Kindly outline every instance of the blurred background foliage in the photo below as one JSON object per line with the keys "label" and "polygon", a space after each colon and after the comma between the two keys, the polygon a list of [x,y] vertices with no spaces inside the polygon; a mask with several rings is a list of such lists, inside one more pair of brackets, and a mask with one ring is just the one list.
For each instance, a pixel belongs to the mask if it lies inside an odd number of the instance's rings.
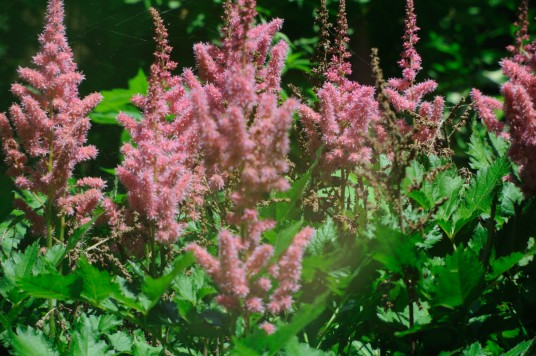
{"label": "blurred background foliage", "polygon": [[[80,69],[87,76],[81,87],[82,94],[100,90],[105,96],[105,100],[93,115],[93,126],[89,140],[100,149],[99,159],[82,166],[80,174],[95,174],[108,175],[120,160],[119,149],[122,140],[128,139],[115,123],[115,116],[119,110],[128,111],[136,110],[128,104],[132,94],[145,90],[144,75],[152,61],[153,44],[151,23],[147,8],[153,5],[160,10],[170,32],[170,43],[174,47],[173,58],[182,67],[193,66],[192,45],[197,42],[208,42],[217,38],[222,15],[221,0],[92,0],[82,1],[66,0],[68,37]],[[474,87],[478,87],[488,94],[498,94],[499,84],[503,81],[498,61],[507,55],[505,47],[512,42],[518,0],[438,0],[434,1],[414,0],[422,35],[418,49],[423,58],[421,78],[430,77],[439,81],[439,93],[446,96],[450,106],[456,103]],[[397,64],[402,47],[404,0],[348,0],[348,15],[351,32],[354,78],[365,84],[372,84],[369,55],[371,46],[379,48],[381,63],[387,78],[401,74]],[[10,84],[17,80],[16,67],[28,65],[37,49],[36,34],[41,32],[45,1],[25,0],[12,1],[2,0],[0,9],[0,111],[6,111],[14,99],[9,90]],[[317,40],[314,25],[314,13],[319,1],[313,0],[258,0],[260,18],[280,17],[285,19],[282,36],[288,39],[292,49],[287,64],[284,84],[293,83],[306,91],[308,86],[306,74],[310,66],[309,60]],[[337,9],[337,0],[330,0],[330,7],[334,20]],[[463,138],[456,143],[463,146]],[[535,33],[533,23],[531,32]]]}

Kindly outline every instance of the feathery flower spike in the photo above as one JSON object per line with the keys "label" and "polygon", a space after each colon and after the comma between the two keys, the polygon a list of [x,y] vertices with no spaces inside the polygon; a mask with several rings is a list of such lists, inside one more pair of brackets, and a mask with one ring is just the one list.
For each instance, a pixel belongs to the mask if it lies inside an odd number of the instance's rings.
{"label": "feathery flower spike", "polygon": [[[314,228],[305,228],[297,234],[292,243],[276,262],[269,264],[274,252],[273,246],[258,242],[253,245],[225,230],[219,233],[219,256],[217,260],[204,249],[194,243],[188,246],[187,250],[192,251],[198,262],[216,283],[221,294],[216,298],[217,302],[232,312],[249,314],[269,312],[273,314],[278,314],[290,310],[293,302],[292,295],[300,289],[299,280],[301,275],[302,259],[306,247],[314,234]],[[272,286],[277,287],[272,290]]]}
{"label": "feathery flower spike", "polygon": [[[170,60],[171,48],[168,43],[168,33],[160,16],[155,9],[151,7],[150,12],[155,24],[155,41],[157,46],[154,56],[154,61],[150,69],[148,92],[146,96],[137,95],[132,98],[132,102],[142,110],[142,118],[139,122],[123,113],[119,113],[118,120],[129,132],[135,145],[125,144],[121,150],[125,157],[123,162],[117,169],[118,178],[127,189],[130,209],[137,213],[148,223],[148,229],[156,230],[155,240],[164,243],[174,242],[181,234],[182,224],[177,221],[177,215],[186,198],[190,198],[194,193],[192,184],[198,179],[192,167],[196,147],[190,143],[197,140],[195,128],[191,123],[190,104],[180,77],[171,74],[178,64]],[[174,120],[167,120],[171,115]],[[148,235],[155,231],[147,231]]]}
{"label": "feathery flower spike", "polygon": [[[72,195],[67,186],[76,164],[95,158],[97,151],[96,147],[86,144],[90,121],[87,115],[100,101],[102,97],[97,93],[90,94],[83,99],[79,98],[78,86],[85,77],[77,70],[72,51],[67,42],[64,20],[63,0],[50,0],[47,7],[44,31],[39,37],[40,50],[33,58],[34,68],[22,67],[18,70],[19,77],[29,86],[17,83],[12,85],[11,90],[20,100],[22,104],[13,104],[9,111],[9,121],[5,114],[0,114],[0,131],[9,175],[15,178],[15,183],[18,188],[45,195],[47,199],[46,218],[34,213],[26,215],[32,222],[36,233],[40,232],[45,220],[57,214],[74,215],[78,223],[84,223],[102,197],[101,190],[105,183],[98,178],[87,179],[77,182],[78,187],[87,186],[88,190],[78,195]],[[22,201],[17,201],[18,206],[27,213],[31,209]]]}
{"label": "feathery flower spike", "polygon": [[369,163],[371,155],[371,149],[365,145],[365,139],[368,135],[371,125],[378,120],[379,116],[378,104],[374,97],[374,88],[351,81],[348,77],[352,72],[349,60],[351,56],[347,49],[348,38],[347,34],[348,30],[345,1],[340,1],[334,47],[332,51],[332,57],[325,75],[327,81],[317,93],[319,110],[317,111],[304,104],[300,105],[299,112],[307,139],[307,145],[309,153],[313,156],[322,145],[323,151],[318,170],[328,176],[337,169],[354,167],[360,164]]}
{"label": "feathery flower spike", "polygon": [[289,46],[282,40],[272,46],[273,38],[282,25],[282,20],[276,19],[266,24],[254,25],[256,13],[256,0],[238,0],[225,2],[225,21],[221,46],[203,43],[195,44],[194,49],[199,75],[202,81],[198,81],[190,70],[185,72],[186,81],[192,90],[192,113],[199,126],[203,157],[212,188],[221,189],[234,179],[232,199],[241,217],[243,210],[254,207],[264,194],[272,190],[285,190],[290,186],[283,175],[288,169],[286,158],[289,148],[288,132],[292,123],[292,114],[298,103],[292,98],[281,104],[278,103],[282,71]]}
{"label": "feathery flower spike", "polygon": [[[479,116],[484,122],[489,130],[511,141],[511,145],[509,153],[511,159],[518,165],[523,191],[528,195],[536,195],[536,40],[530,44],[526,44],[530,39],[528,32],[528,1],[523,0],[519,8],[515,44],[506,48],[513,54],[512,58],[501,60],[502,72],[510,79],[501,88],[501,92],[504,97],[504,104],[493,98],[485,96],[477,89],[472,90],[471,95]],[[503,109],[505,116],[505,122],[499,122],[493,110]],[[504,129],[507,124],[508,132]]]}
{"label": "feathery flower spike", "polygon": [[[437,87],[437,82],[433,80],[427,80],[420,83],[416,83],[416,79],[417,75],[422,68],[422,60],[415,47],[419,40],[418,32],[419,28],[417,25],[413,0],[407,0],[406,9],[405,30],[402,57],[398,63],[402,70],[402,78],[393,78],[388,81],[388,86],[385,91],[391,104],[398,113],[408,113],[415,117],[419,117],[421,122],[414,122],[415,133],[414,138],[417,142],[432,144],[438,133],[441,124],[444,107],[444,98],[441,96],[436,96],[432,102],[427,101],[423,101],[423,97],[428,94],[433,92]],[[404,120],[400,120],[399,124],[403,132],[408,132],[412,129]]]}
{"label": "feathery flower spike", "polygon": [[[199,125],[200,139],[204,162],[213,189],[229,188],[229,197],[234,205],[227,222],[242,230],[238,236],[227,230],[220,231],[218,241],[219,253],[217,259],[195,243],[188,245],[187,250],[192,251],[198,262],[213,279],[221,294],[215,300],[230,312],[248,317],[252,313],[266,313],[273,285],[278,289],[278,296],[271,302],[278,305],[276,313],[290,309],[292,301],[291,294],[297,290],[302,255],[313,230],[307,228],[297,235],[295,243],[288,250],[300,266],[291,265],[292,271],[279,277],[268,271],[280,271],[279,264],[291,264],[286,258],[271,261],[274,250],[273,246],[262,243],[262,233],[275,227],[275,222],[259,220],[256,206],[266,193],[288,189],[290,185],[283,175],[288,170],[287,157],[289,149],[288,133],[292,123],[292,114],[298,103],[291,98],[279,104],[280,79],[288,48],[287,44],[281,41],[272,46],[273,39],[283,22],[278,19],[268,23],[255,26],[253,22],[256,15],[256,0],[238,0],[225,2],[225,20],[221,47],[210,44],[198,44],[194,46],[200,80],[196,78],[191,70],[185,71],[184,78],[191,91],[192,113]],[[263,328],[268,334],[276,329],[267,323]]]}

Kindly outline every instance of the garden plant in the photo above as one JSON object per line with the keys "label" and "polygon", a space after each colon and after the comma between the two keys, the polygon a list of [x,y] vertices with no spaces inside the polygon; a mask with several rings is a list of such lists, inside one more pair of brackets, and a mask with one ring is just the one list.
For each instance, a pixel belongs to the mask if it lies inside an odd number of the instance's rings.
{"label": "garden plant", "polygon": [[[528,0],[519,0],[511,44],[500,61],[494,61],[500,84],[494,93],[489,87],[463,87],[463,77],[452,81],[446,91],[438,79],[427,77],[420,51],[421,40],[419,2],[396,0],[405,6],[399,44],[398,74],[391,78],[384,76],[382,51],[372,48],[364,63],[371,78],[363,83],[355,74],[346,1],[314,0],[316,36],[304,55],[284,33],[286,23],[253,0],[213,1],[221,6],[217,38],[193,45],[193,67],[183,67],[170,42],[170,25],[163,14],[181,6],[181,1],[146,1],[142,15],[152,20],[154,56],[125,87],[85,94],[84,83],[94,81],[78,69],[76,47],[70,45],[64,0],[48,0],[37,52],[15,71],[18,78],[11,86],[13,105],[0,109],[1,182],[0,237],[0,340],[6,351],[16,355],[474,355],[528,355],[536,353],[536,223],[536,40],[530,36],[533,12]],[[90,169],[102,148],[91,138],[92,124],[113,126],[122,138],[116,167]]]}

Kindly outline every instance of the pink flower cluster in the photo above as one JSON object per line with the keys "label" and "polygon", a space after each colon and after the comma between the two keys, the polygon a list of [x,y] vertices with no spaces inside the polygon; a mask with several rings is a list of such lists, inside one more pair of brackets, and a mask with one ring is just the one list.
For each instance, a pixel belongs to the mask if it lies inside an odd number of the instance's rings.
{"label": "pink flower cluster", "polygon": [[348,168],[363,163],[369,163],[371,156],[371,149],[364,144],[368,135],[371,125],[379,119],[378,102],[374,99],[375,92],[373,87],[361,85],[346,78],[352,73],[351,64],[347,61],[351,56],[346,48],[348,40],[347,36],[348,28],[346,17],[345,1],[341,0],[340,4],[335,49],[329,68],[325,74],[327,81],[317,93],[319,100],[319,112],[304,104],[300,105],[299,112],[308,141],[308,151],[313,154],[322,146],[321,171],[327,174],[341,168]]}
{"label": "pink flower cluster", "polygon": [[273,260],[274,248],[270,245],[261,243],[261,233],[273,227],[274,223],[258,221],[256,211],[248,210],[245,214],[249,214],[251,223],[245,238],[234,235],[228,231],[221,231],[218,238],[219,242],[219,255],[217,259],[211,255],[207,251],[196,244],[189,245],[188,250],[192,251],[196,257],[198,262],[214,280],[221,294],[215,300],[229,311],[248,314],[269,312],[275,314],[290,310],[293,302],[292,295],[299,290],[299,282],[301,271],[303,254],[308,243],[314,234],[314,230],[310,228],[305,228],[296,235],[292,243],[278,259]]}
{"label": "pink flower cluster", "polygon": [[201,148],[211,187],[216,190],[230,185],[234,192],[231,199],[240,212],[254,206],[264,194],[272,190],[285,190],[290,187],[283,175],[288,169],[286,157],[289,149],[288,133],[292,123],[292,114],[298,103],[291,98],[279,105],[278,98],[282,69],[285,62],[288,46],[283,40],[272,46],[272,42],[276,33],[282,27],[282,20],[277,19],[265,24],[254,26],[253,21],[256,15],[256,0],[238,0],[226,2],[226,18],[223,30],[225,36],[219,46],[201,43],[193,46],[201,81],[197,80],[191,71],[185,71],[186,82],[191,89],[192,113],[199,126]]}
{"label": "pink flower cluster", "polygon": [[[279,103],[280,81],[288,46],[283,40],[272,46],[272,42],[276,33],[282,26],[282,21],[277,19],[268,23],[254,26],[253,22],[256,15],[256,1],[252,0],[226,1],[226,17],[223,29],[224,37],[220,46],[208,44],[197,44],[194,48],[198,66],[200,81],[189,70],[183,75],[191,91],[192,114],[198,124],[204,161],[212,188],[220,189],[227,187],[231,193],[230,198],[235,207],[228,220],[241,230],[240,237],[225,229],[218,234],[219,255],[216,259],[202,247],[194,243],[186,248],[193,252],[199,263],[215,281],[220,293],[216,300],[228,310],[246,315],[269,312],[275,314],[290,310],[292,303],[292,294],[298,291],[302,257],[308,242],[314,233],[314,229],[306,228],[297,234],[288,249],[279,257],[275,258],[273,246],[262,243],[262,233],[275,227],[275,222],[259,220],[256,206],[266,193],[288,189],[290,183],[282,176],[288,169],[286,158],[289,148],[288,133],[292,123],[292,114],[298,103],[292,99]],[[275,332],[275,327],[267,322],[259,326],[268,333]]]}
{"label": "pink flower cluster", "polygon": [[[528,39],[527,29],[528,5],[523,1],[520,11],[520,19],[517,24],[520,28],[517,33],[516,46],[508,47],[514,56],[510,59],[504,59],[501,63],[502,71],[510,79],[500,88],[504,98],[504,104],[493,98],[485,96],[478,89],[473,89],[471,95],[476,107],[478,114],[484,121],[489,130],[510,139],[511,143],[509,154],[512,160],[519,165],[519,172],[525,193],[529,195],[536,195],[536,40],[531,44],[524,44]],[[497,120],[494,110],[499,110],[504,109],[505,119],[509,129],[508,134],[504,132],[504,123]]]}
{"label": "pink flower cluster", "polygon": [[[444,107],[444,98],[440,96],[436,96],[432,102],[427,101],[423,101],[423,97],[436,90],[437,84],[434,80],[429,80],[419,83],[415,82],[417,74],[422,68],[421,64],[422,60],[415,47],[419,40],[418,33],[419,28],[417,25],[413,0],[407,0],[406,9],[405,30],[402,57],[398,63],[402,69],[402,78],[394,78],[389,80],[386,93],[395,110],[400,113],[406,112],[415,115],[419,116],[422,123],[418,122],[413,125],[416,129],[416,133],[413,138],[419,142],[427,142],[434,139],[441,123]],[[403,132],[409,132],[412,128],[402,119],[399,124]]]}
{"label": "pink flower cluster", "polygon": [[[183,86],[181,78],[171,74],[178,64],[170,60],[171,49],[167,40],[168,34],[161,18],[156,10],[151,7],[150,11],[155,24],[155,39],[157,46],[155,60],[150,69],[148,96],[136,95],[131,101],[142,110],[142,119],[138,121],[123,113],[119,113],[118,120],[128,131],[132,137],[133,144],[125,144],[121,150],[125,157],[123,163],[116,169],[118,178],[127,189],[130,209],[136,212],[155,229],[156,241],[169,243],[175,241],[181,234],[181,224],[176,220],[180,207],[187,198],[201,200],[199,178],[193,168],[194,160],[197,150],[197,136],[196,127],[192,122],[189,98]],[[107,206],[111,207],[108,201]]]}
{"label": "pink flower cluster", "polygon": [[[36,68],[18,68],[19,77],[29,85],[13,84],[11,90],[20,99],[21,103],[12,105],[9,112],[10,122],[5,114],[0,114],[0,133],[2,140],[2,147],[9,167],[8,175],[15,177],[15,183],[18,188],[45,195],[47,199],[47,204],[54,204],[61,214],[76,215],[79,222],[83,222],[98,203],[102,196],[101,191],[105,183],[98,178],[85,178],[77,181],[76,186],[89,188],[79,195],[72,195],[68,186],[68,179],[72,177],[73,170],[78,163],[95,158],[97,150],[94,146],[85,145],[90,124],[87,114],[101,101],[101,94],[95,93],[79,99],[78,86],[85,76],[79,73],[65,35],[63,0],[50,0],[47,7],[45,29],[39,37],[40,51],[32,58]],[[41,231],[45,218],[38,215],[21,199],[17,204],[34,224],[34,230]]]}

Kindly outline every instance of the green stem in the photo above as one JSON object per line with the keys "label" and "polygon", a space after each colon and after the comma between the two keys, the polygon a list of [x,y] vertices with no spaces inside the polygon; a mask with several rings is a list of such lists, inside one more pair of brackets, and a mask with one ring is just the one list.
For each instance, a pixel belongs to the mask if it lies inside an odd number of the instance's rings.
{"label": "green stem", "polygon": [[56,333],[56,329],[55,310],[54,312],[55,304],[55,300],[49,298],[48,303],[48,307],[49,317],[50,337],[53,341],[53,343],[55,343]]}
{"label": "green stem", "polygon": [[151,257],[149,271],[150,271],[150,275],[155,278],[157,273],[156,270],[156,261],[157,257],[156,246],[156,241],[155,234],[156,230],[154,224],[151,224],[150,232],[151,236],[151,252],[150,250]]}
{"label": "green stem", "polygon": [[[47,237],[46,244],[47,250],[51,249],[53,242],[54,229],[53,216],[53,205],[51,194],[49,194],[47,202],[46,216],[47,232]],[[56,322],[54,312],[55,306],[55,302],[53,299],[49,299],[48,302],[49,324],[50,330],[50,338],[55,341],[56,335]]]}
{"label": "green stem", "polygon": [[59,240],[62,244],[64,241],[65,234],[65,230],[66,224],[65,215],[62,214],[60,220],[60,227],[59,236]]}
{"label": "green stem", "polygon": [[162,276],[164,273],[165,267],[167,263],[166,258],[166,253],[167,253],[166,249],[164,245],[161,245],[159,250],[160,252],[160,275]]}
{"label": "green stem", "polygon": [[52,217],[52,202],[49,200],[47,204],[46,218],[47,230],[47,235],[46,246],[49,250],[52,246],[54,230],[53,226]]}
{"label": "green stem", "polygon": [[348,229],[348,225],[345,218],[346,218],[346,203],[345,199],[346,195],[346,189],[348,177],[348,174],[345,169],[342,169],[341,172],[340,198],[339,204],[340,206],[340,214],[342,221],[342,230],[344,233]]}

